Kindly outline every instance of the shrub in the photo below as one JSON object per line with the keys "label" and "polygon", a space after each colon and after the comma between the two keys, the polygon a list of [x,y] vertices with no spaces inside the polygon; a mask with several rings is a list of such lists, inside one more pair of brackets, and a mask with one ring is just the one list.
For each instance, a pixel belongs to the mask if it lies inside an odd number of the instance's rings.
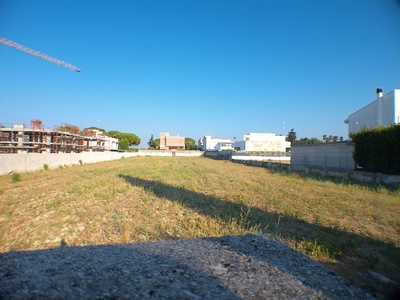
{"label": "shrub", "polygon": [[396,125],[385,127],[380,127],[369,129],[363,129],[362,132],[349,134],[355,145],[355,149],[353,155],[353,157],[358,166],[368,171],[385,173],[386,174],[395,174],[400,173],[400,126]]}
{"label": "shrub", "polygon": [[64,238],[62,238],[60,242],[60,247],[67,247],[68,245],[66,242]]}
{"label": "shrub", "polygon": [[21,179],[21,175],[18,173],[14,173],[11,175],[11,179],[13,183],[19,182]]}
{"label": "shrub", "polygon": [[49,169],[49,165],[47,164],[43,164],[44,171],[45,169],[47,171]]}

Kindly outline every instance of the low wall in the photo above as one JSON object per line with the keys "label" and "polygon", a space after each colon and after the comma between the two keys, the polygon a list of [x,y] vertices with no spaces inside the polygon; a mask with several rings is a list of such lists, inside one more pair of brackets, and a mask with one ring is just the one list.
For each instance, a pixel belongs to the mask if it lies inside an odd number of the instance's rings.
{"label": "low wall", "polygon": [[194,151],[188,150],[139,150],[139,152],[137,152],[137,156],[169,156],[190,157],[194,157],[203,156],[205,152],[201,151],[197,151],[193,150]]}
{"label": "low wall", "polygon": [[354,180],[359,182],[372,183],[384,184],[389,185],[400,186],[400,175],[389,175],[380,173],[376,173],[361,171],[351,170],[342,170],[334,168],[328,168],[316,167],[293,165],[267,162],[240,160],[242,161],[238,160],[233,162],[241,163],[246,165],[260,167],[264,167],[269,169],[273,169],[289,171],[298,172],[304,172],[305,174],[312,173],[317,174],[323,176],[339,178],[345,180]]}
{"label": "low wall", "polygon": [[233,161],[237,160],[242,161],[265,161],[290,161],[291,159],[291,157],[280,156],[232,156],[231,160]]}
{"label": "low wall", "polygon": [[44,164],[46,164],[51,168],[67,165],[76,165],[81,163],[94,163],[104,161],[116,160],[125,157],[125,158],[135,156],[200,156],[204,153],[200,151],[160,151],[142,150],[138,152],[93,152],[71,153],[32,153],[10,154],[0,154],[0,175],[4,175],[13,171],[20,172],[33,171],[43,169]]}
{"label": "low wall", "polygon": [[291,160],[290,156],[285,156],[285,153],[276,152],[260,151],[226,151],[208,150],[203,153],[207,157],[215,159],[230,160],[234,161],[235,160],[244,161],[242,160],[255,161],[289,161]]}
{"label": "low wall", "polygon": [[291,159],[290,155],[285,152],[277,151],[233,151],[232,154],[231,160],[241,160],[262,161],[290,161]]}
{"label": "low wall", "polygon": [[229,160],[231,158],[232,152],[233,151],[222,151],[212,150],[208,150],[204,152],[204,156],[215,159],[225,160]]}
{"label": "low wall", "polygon": [[334,143],[328,143],[312,145],[293,145],[291,148],[291,165],[296,166],[304,166],[328,168],[335,168],[343,170],[355,170],[355,163],[353,158],[354,144],[347,142],[338,142]]}

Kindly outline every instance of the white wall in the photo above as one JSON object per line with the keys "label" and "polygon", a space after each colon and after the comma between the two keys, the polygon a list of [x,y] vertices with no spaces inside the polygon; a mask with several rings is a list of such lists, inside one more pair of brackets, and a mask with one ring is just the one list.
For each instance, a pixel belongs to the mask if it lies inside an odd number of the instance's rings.
{"label": "white wall", "polygon": [[245,150],[245,142],[243,141],[240,141],[236,142],[232,144],[232,148],[238,150]]}
{"label": "white wall", "polygon": [[105,137],[104,140],[104,148],[106,151],[109,150],[113,150],[117,151],[118,149],[119,140],[117,138]]}
{"label": "white wall", "polygon": [[394,116],[396,124],[400,124],[400,89],[396,89],[395,91],[394,89]]}
{"label": "white wall", "polygon": [[356,132],[360,132],[363,126],[370,128],[376,127],[381,125],[386,126],[400,123],[400,90],[397,89],[386,94],[370,103],[364,107],[355,112],[351,114],[345,122],[348,124],[348,133]]}
{"label": "white wall", "polygon": [[393,91],[389,93],[380,98],[378,102],[378,106],[381,105],[378,109],[378,112],[380,108],[380,111],[378,117],[378,125],[382,125],[386,126],[388,125],[392,125],[396,123],[395,116],[395,106],[394,91]]}
{"label": "white wall", "polygon": [[44,164],[46,164],[51,168],[67,165],[79,165],[81,160],[84,163],[94,163],[104,161],[116,160],[123,157],[142,156],[200,156],[204,153],[200,151],[140,151],[138,152],[93,152],[71,153],[30,153],[8,154],[0,154],[0,175],[4,175],[14,171],[19,172],[34,171],[43,169]]}
{"label": "white wall", "polygon": [[285,141],[285,136],[278,136],[273,133],[250,133],[243,136],[243,141],[237,142],[232,145],[233,148],[240,148],[240,150],[251,151],[268,151],[285,152],[286,148],[290,148],[290,143]]}
{"label": "white wall", "polygon": [[[217,144],[222,143],[222,144],[227,143],[232,143],[232,141],[228,139],[224,139],[212,138],[212,136],[205,136],[199,140],[199,144],[198,145],[203,151],[210,150],[219,150],[230,149],[229,147],[225,147],[221,148],[221,146]],[[200,141],[202,140],[203,145],[200,144]]]}
{"label": "white wall", "polygon": [[231,160],[234,161],[290,161],[291,159],[291,157],[279,156],[236,156],[232,155]]}
{"label": "white wall", "polygon": [[232,150],[232,142],[220,142],[215,146],[216,150],[220,151],[227,150]]}

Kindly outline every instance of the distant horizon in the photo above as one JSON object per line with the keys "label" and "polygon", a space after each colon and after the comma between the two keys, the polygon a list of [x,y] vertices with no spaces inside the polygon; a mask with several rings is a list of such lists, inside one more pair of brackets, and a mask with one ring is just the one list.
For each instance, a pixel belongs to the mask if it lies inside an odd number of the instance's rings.
{"label": "distant horizon", "polygon": [[[160,137],[160,133],[165,132],[169,133],[172,136],[178,136],[186,138],[192,138],[197,142],[201,138],[205,136],[210,136],[214,139],[225,139],[233,141],[239,139],[237,136],[232,138],[222,137],[216,137],[212,135],[206,134],[202,135],[198,137],[183,136],[179,134],[174,134],[167,131],[159,131],[158,134],[150,134],[150,135],[145,143],[146,146],[152,135],[156,139]],[[51,130],[55,130],[56,127],[60,127],[68,125],[72,126],[77,127],[82,131],[86,129],[91,129],[91,127],[96,127],[100,129],[104,129],[107,133],[111,131],[120,131],[117,129],[108,130],[97,126],[91,126],[83,128],[77,125],[68,123],[63,123],[59,126],[55,125],[52,127],[45,126],[43,123],[43,129]],[[32,128],[30,122],[38,120],[39,119],[33,119],[28,123],[10,123],[11,127],[6,126],[7,123],[1,123],[0,121],[0,126],[4,126],[7,128],[12,128],[13,125],[23,125],[27,128]],[[284,135],[279,133],[269,132],[248,132],[242,135],[241,137],[248,134],[257,133],[274,134],[278,136],[287,136],[291,129]],[[311,137],[297,137],[296,141],[302,138],[317,138],[322,141],[322,135],[321,138],[315,136]],[[137,136],[141,139],[141,143],[137,146],[131,148],[137,148],[145,142],[140,136]],[[125,133],[132,133],[136,135],[134,132],[122,132]],[[38,121],[43,121],[42,119]],[[336,135],[336,136],[341,137],[337,135]],[[332,135],[328,134],[326,135]]]}
{"label": "distant horizon", "polygon": [[[61,126],[54,125],[51,127],[46,127],[44,124],[43,127],[45,129],[50,129],[67,125],[78,127],[82,131],[89,128],[94,127],[105,130],[108,134],[109,131],[120,131],[116,129],[109,130],[96,126],[91,126],[83,128],[77,125],[68,123],[61,123]],[[204,134],[197,138],[185,136],[183,137],[187,138],[191,138],[197,141],[201,138],[205,136],[210,136],[215,139],[229,139],[232,141],[238,139],[237,137],[230,138],[222,137],[216,137],[212,135],[208,134]],[[242,135],[243,136],[247,134],[254,133],[267,133],[274,134],[280,136],[287,136],[289,132],[293,129],[296,134],[297,134],[294,128],[291,128],[285,135],[280,133],[268,132],[248,132]],[[159,136],[161,132],[167,132],[173,136],[182,136],[179,134],[174,134],[167,131],[159,131],[159,134],[150,134],[149,141],[152,135],[156,137]],[[304,138],[316,138],[319,140],[323,141],[322,135],[321,138],[315,136],[309,137],[297,137],[296,141]],[[28,123],[21,123],[15,122],[17,123],[11,123],[10,127],[11,126],[16,125],[23,125],[28,127],[26,128],[32,128],[27,125]],[[360,110],[374,102],[376,100],[376,96],[375,99],[365,105],[361,107],[356,111]],[[383,95],[387,94],[400,89],[394,89],[386,93],[380,88],[375,89],[380,89]],[[342,136],[331,134],[326,134],[327,136],[331,135],[334,136],[343,137],[343,140],[348,140],[348,134],[346,139]],[[138,136],[141,140],[141,144],[132,148],[138,147],[144,143],[143,139],[139,136]],[[1,123],[0,121],[0,126],[4,126],[8,123]],[[31,121],[35,121],[39,119],[33,119],[29,121],[30,126]],[[133,132],[129,132],[129,133],[137,134]],[[143,145],[141,148],[145,148]],[[147,145],[147,141],[145,144]],[[44,120],[38,120],[43,121]]]}

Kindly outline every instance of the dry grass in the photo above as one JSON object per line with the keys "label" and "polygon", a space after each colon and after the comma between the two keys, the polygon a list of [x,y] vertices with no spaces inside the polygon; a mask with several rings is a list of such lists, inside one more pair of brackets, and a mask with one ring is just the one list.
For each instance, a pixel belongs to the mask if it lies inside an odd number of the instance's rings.
{"label": "dry grass", "polygon": [[362,285],[362,273],[368,268],[400,282],[400,190],[376,186],[344,182],[292,173],[273,173],[269,170],[203,158],[165,157],[145,157],[64,168],[22,174],[19,181],[13,182],[8,175],[0,177],[0,251],[40,249],[61,246],[78,246],[123,243],[175,238],[204,237],[266,232],[271,234],[346,277]]}

